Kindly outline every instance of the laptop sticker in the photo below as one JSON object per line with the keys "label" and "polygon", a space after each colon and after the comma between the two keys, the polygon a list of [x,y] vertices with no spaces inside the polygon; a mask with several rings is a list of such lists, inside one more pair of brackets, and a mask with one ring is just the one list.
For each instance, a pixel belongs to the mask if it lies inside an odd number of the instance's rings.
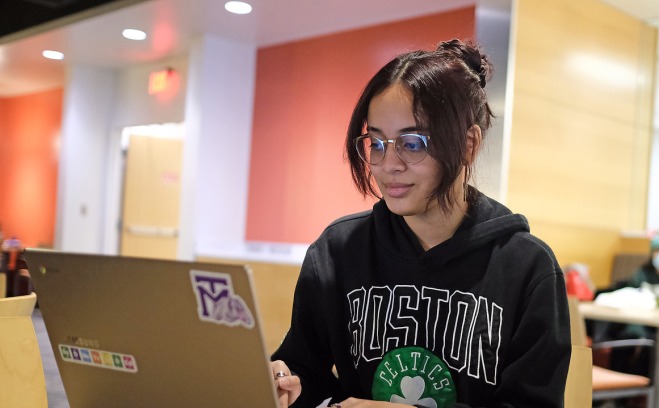
{"label": "laptop sticker", "polygon": [[71,362],[96,367],[116,370],[124,372],[135,373],[138,371],[137,365],[134,356],[125,354],[79,347],[72,347],[68,345],[59,344],[60,355],[65,362]]}
{"label": "laptop sticker", "polygon": [[101,356],[99,352],[94,350],[91,354],[92,356],[92,358],[95,364],[102,364]]}
{"label": "laptop sticker", "polygon": [[114,366],[113,359],[111,354],[107,352],[101,352],[102,360],[102,364],[105,365],[110,366],[110,367]]}
{"label": "laptop sticker", "polygon": [[234,293],[230,275],[223,273],[194,270],[190,270],[190,274],[192,283],[192,287],[196,297],[197,303],[197,309],[200,320],[229,326],[233,327],[240,326],[250,329],[254,327],[255,322],[252,313],[247,306],[242,298]]}
{"label": "laptop sticker", "polygon": [[83,362],[87,363],[91,363],[92,361],[90,350],[85,349],[81,349],[80,352],[82,359]]}

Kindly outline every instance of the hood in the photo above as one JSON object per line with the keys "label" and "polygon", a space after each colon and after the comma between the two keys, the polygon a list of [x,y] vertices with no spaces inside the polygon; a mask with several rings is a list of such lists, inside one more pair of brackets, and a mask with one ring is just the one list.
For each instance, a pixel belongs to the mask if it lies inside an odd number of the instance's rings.
{"label": "hood", "polygon": [[465,218],[452,238],[428,250],[424,251],[415,235],[407,225],[402,216],[390,213],[383,199],[374,206],[373,213],[377,220],[375,224],[381,228],[391,230],[378,233],[378,237],[385,237],[389,241],[381,243],[389,250],[407,258],[430,259],[435,263],[445,263],[450,260],[471,252],[496,240],[508,237],[519,232],[529,232],[529,226],[526,218],[520,214],[514,214],[506,207],[476,190],[476,196],[475,204],[471,205]]}

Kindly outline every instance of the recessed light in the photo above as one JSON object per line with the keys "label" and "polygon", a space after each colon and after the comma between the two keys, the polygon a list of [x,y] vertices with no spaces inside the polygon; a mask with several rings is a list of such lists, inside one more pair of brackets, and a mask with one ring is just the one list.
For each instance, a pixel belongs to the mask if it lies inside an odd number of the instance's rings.
{"label": "recessed light", "polygon": [[253,7],[249,4],[241,1],[230,1],[226,3],[225,4],[225,9],[230,12],[237,14],[247,14],[251,12]]}
{"label": "recessed light", "polygon": [[46,50],[42,52],[42,56],[49,59],[57,60],[61,60],[64,58],[64,54],[60,52],[51,50]]}
{"label": "recessed light", "polygon": [[140,41],[146,39],[147,36],[145,32],[140,30],[134,29],[127,29],[123,30],[122,35],[126,38],[132,40]]}

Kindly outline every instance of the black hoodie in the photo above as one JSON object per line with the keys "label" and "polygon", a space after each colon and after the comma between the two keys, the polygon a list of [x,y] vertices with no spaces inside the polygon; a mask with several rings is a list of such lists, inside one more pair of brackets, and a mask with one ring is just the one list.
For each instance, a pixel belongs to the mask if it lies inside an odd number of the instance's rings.
{"label": "black hoodie", "polygon": [[377,202],[371,211],[344,217],[331,224],[307,251],[295,292],[291,328],[273,358],[284,360],[301,379],[303,392],[294,406],[313,408],[330,396],[334,402],[350,397],[397,402],[420,407],[562,407],[564,390],[570,355],[569,316],[563,274],[550,248],[531,234],[525,218],[478,192],[476,201],[452,238],[425,252],[403,218],[390,212],[384,201]]}

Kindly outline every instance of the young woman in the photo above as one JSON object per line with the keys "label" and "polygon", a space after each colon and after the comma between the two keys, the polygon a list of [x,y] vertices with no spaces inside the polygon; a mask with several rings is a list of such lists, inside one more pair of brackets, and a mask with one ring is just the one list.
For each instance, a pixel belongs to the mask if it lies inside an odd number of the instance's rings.
{"label": "young woman", "polygon": [[569,316],[563,275],[550,248],[530,233],[527,220],[468,185],[472,167],[492,117],[484,89],[492,66],[474,45],[455,40],[441,43],[435,51],[417,51],[400,55],[381,69],[367,85],[354,110],[347,135],[346,150],[355,183],[360,192],[382,197],[370,211],[341,218],[330,225],[308,250],[296,288],[291,328],[270,363],[277,382],[281,406],[315,407],[328,399],[341,408],[403,406],[430,407],[561,407],[570,355]]}

